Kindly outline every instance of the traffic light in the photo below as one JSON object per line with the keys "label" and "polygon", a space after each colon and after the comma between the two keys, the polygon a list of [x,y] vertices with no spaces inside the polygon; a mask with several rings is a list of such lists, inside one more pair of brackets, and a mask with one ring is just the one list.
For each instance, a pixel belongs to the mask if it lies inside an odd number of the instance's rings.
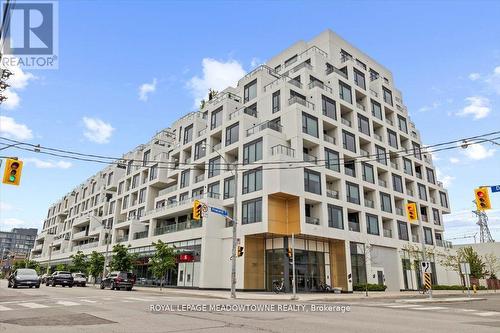
{"label": "traffic light", "polygon": [[491,204],[489,196],[488,188],[484,187],[480,188],[478,188],[474,190],[475,194],[475,198],[476,204],[478,210],[483,211],[489,209],[491,209]]}
{"label": "traffic light", "polygon": [[292,258],[293,255],[292,250],[293,249],[289,248],[287,250],[287,256],[290,258]]}
{"label": "traffic light", "polygon": [[3,182],[5,184],[14,185],[18,186],[20,182],[23,163],[21,160],[13,159],[7,159],[2,183]]}
{"label": "traffic light", "polygon": [[238,246],[237,249],[237,257],[239,257],[243,256],[244,252],[243,249],[245,248],[242,246]]}
{"label": "traffic light", "polygon": [[410,222],[419,220],[418,219],[418,217],[416,205],[415,203],[408,203],[406,206],[406,210],[408,219]]}
{"label": "traffic light", "polygon": [[202,204],[199,200],[195,200],[193,203],[193,219],[196,220],[200,220],[202,217]]}

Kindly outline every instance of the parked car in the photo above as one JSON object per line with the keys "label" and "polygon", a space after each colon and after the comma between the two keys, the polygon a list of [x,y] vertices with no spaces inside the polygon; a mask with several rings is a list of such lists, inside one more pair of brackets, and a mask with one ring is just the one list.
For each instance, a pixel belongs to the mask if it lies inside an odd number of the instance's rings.
{"label": "parked car", "polygon": [[47,277],[46,282],[46,286],[52,285],[50,286],[55,287],[56,285],[60,285],[64,287],[67,286],[72,287],[74,282],[73,276],[72,276],[70,272],[64,271],[56,271],[51,275]]}
{"label": "parked car", "polygon": [[121,271],[115,271],[110,273],[101,281],[100,288],[103,289],[108,287],[112,290],[116,290],[119,289],[124,288],[129,291],[132,290],[135,280],[133,277],[132,273]]}
{"label": "parked car", "polygon": [[78,286],[85,287],[86,285],[87,279],[84,273],[74,273],[72,274],[73,278],[73,285]]}
{"label": "parked car", "polygon": [[29,269],[25,268],[23,269],[17,269],[9,276],[8,281],[8,287],[16,288],[19,286],[28,286],[30,289],[34,286],[39,289],[41,281],[37,273],[34,269]]}

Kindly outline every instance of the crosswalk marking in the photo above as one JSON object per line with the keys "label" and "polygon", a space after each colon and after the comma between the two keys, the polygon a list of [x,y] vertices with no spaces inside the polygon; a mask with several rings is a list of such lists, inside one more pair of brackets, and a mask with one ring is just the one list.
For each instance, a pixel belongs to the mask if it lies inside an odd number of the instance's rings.
{"label": "crosswalk marking", "polygon": [[474,312],[477,310],[473,309],[460,309],[461,311],[468,312]]}
{"label": "crosswalk marking", "polygon": [[386,307],[395,308],[415,308],[420,307],[420,305],[410,304],[403,304],[399,305],[390,305]]}
{"label": "crosswalk marking", "polygon": [[71,306],[80,305],[79,303],[68,301],[60,301],[56,302],[56,304],[66,306]]}
{"label": "crosswalk marking", "polygon": [[46,308],[49,306],[41,304],[37,303],[20,303],[19,305],[29,308]]}
{"label": "crosswalk marking", "polygon": [[0,305],[0,311],[6,311],[11,310],[13,309]]}
{"label": "crosswalk marking", "polygon": [[413,309],[416,310],[441,310],[446,309],[448,308],[442,307],[420,307],[418,308]]}
{"label": "crosswalk marking", "polygon": [[139,298],[133,297],[128,297],[125,299],[136,301],[152,301],[149,299]]}
{"label": "crosswalk marking", "polygon": [[98,301],[92,300],[82,299],[79,301],[90,303],[95,303]]}
{"label": "crosswalk marking", "polygon": [[498,315],[500,314],[499,312],[479,312],[477,313],[473,313],[476,315],[484,317]]}

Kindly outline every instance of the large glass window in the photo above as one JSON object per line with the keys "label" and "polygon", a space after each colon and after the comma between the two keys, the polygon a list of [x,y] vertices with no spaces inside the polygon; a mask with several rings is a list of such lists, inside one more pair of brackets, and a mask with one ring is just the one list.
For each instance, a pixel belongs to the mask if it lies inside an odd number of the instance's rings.
{"label": "large glass window", "polygon": [[246,164],[261,160],[262,158],[262,138],[258,139],[244,145],[243,150],[243,163]]}
{"label": "large glass window", "polygon": [[355,135],[344,130],[342,132],[343,141],[343,145],[344,149],[351,150],[349,151],[356,152],[356,144]]}
{"label": "large glass window", "polygon": [[361,89],[366,89],[365,78],[364,74],[358,70],[356,69],[354,69],[354,81],[358,87],[363,88]]}
{"label": "large glass window", "polygon": [[383,95],[384,101],[388,104],[392,106],[393,105],[392,96],[392,92],[388,89],[387,88],[383,87]]}
{"label": "large glass window", "polygon": [[440,214],[438,209],[434,209],[434,207],[432,210],[434,219],[434,223],[437,225],[441,225],[441,223]]}
{"label": "large glass window", "polygon": [[360,204],[360,200],[359,187],[357,184],[346,182],[346,187],[347,201],[351,203]]}
{"label": "large glass window", "polygon": [[304,169],[304,185],[305,191],[318,194],[322,195],[321,194],[321,177],[319,172],[311,171],[313,170]]}
{"label": "large glass window", "polygon": [[352,177],[356,177],[356,174],[355,161],[351,160],[352,161],[344,161],[344,173]]}
{"label": "large glass window", "polygon": [[403,116],[399,115],[398,116],[398,129],[407,134],[408,132],[406,119]]}
{"label": "large glass window", "polygon": [[325,147],[325,152],[326,168],[327,168],[334,171],[340,172],[339,161],[339,153],[330,149],[326,148]]}
{"label": "large glass window", "polygon": [[368,118],[359,114],[357,115],[358,119],[358,130],[363,133],[369,136],[370,134],[370,127]]}
{"label": "large glass window", "polygon": [[362,285],[366,283],[366,263],[364,251],[364,244],[352,242],[350,242],[351,261],[352,281],[353,285]]}
{"label": "large glass window", "polygon": [[262,188],[262,168],[258,168],[256,169],[247,171],[243,173],[243,184],[242,193],[244,194],[261,190]]}
{"label": "large glass window", "polygon": [[211,198],[219,199],[220,197],[220,184],[219,182],[215,182],[208,185],[207,190],[208,196]]}
{"label": "large glass window", "polygon": [[424,232],[424,236],[425,244],[432,245],[433,245],[433,242],[432,229],[427,227],[423,227]]}
{"label": "large glass window", "polygon": [[367,163],[362,162],[363,178],[363,180],[374,184],[375,182],[373,166]]}
{"label": "large glass window", "polygon": [[315,137],[319,137],[318,126],[318,119],[304,112],[302,114],[302,128],[303,132]]}
{"label": "large glass window", "polygon": [[388,144],[392,147],[397,149],[398,147],[398,145],[397,136],[395,132],[389,129],[387,130],[388,138]]}
{"label": "large glass window", "polygon": [[[144,152],[143,157],[143,166],[146,166],[147,164],[150,160],[151,154],[151,150],[148,150]],[[94,192],[93,190],[92,193]]]}
{"label": "large glass window", "polygon": [[208,178],[214,177],[215,176],[220,175],[221,167],[221,157],[219,156],[216,157],[211,159],[210,158],[209,163]]}
{"label": "large glass window", "polygon": [[425,185],[421,184],[418,183],[417,186],[418,186],[419,198],[422,200],[427,201],[427,196],[426,189]]}
{"label": "large glass window", "polygon": [[386,150],[383,148],[377,145],[375,145],[375,147],[377,158],[377,162],[381,163],[382,164],[387,165],[387,161]]}
{"label": "large glass window", "polygon": [[403,158],[404,168],[404,172],[409,175],[413,175],[413,169],[411,160],[407,159],[408,158]]}
{"label": "large glass window", "polygon": [[251,223],[260,222],[262,221],[262,201],[261,197],[256,199],[248,200],[243,202],[242,205],[242,224],[247,224]]}
{"label": "large glass window", "polygon": [[256,79],[244,86],[244,101],[245,103],[255,98],[257,94],[257,81]]}
{"label": "large glass window", "polygon": [[190,171],[189,169],[181,172],[181,175],[180,188],[183,188],[189,185],[190,178],[189,180],[190,175]]}
{"label": "large glass window", "polygon": [[392,213],[392,202],[391,197],[390,195],[386,193],[380,192],[381,210],[385,212]]}
{"label": "large glass window", "polygon": [[333,228],[344,229],[343,220],[343,211],[342,207],[337,206],[329,204],[328,205],[327,207],[328,211],[328,226]]}
{"label": "large glass window", "polygon": [[447,208],[448,208],[448,203],[446,195],[446,193],[442,192],[440,192],[440,198],[441,206]]}
{"label": "large glass window", "polygon": [[239,123],[236,123],[230,126],[231,127],[226,128],[226,137],[225,142],[226,146],[230,145],[238,141],[239,139]]}
{"label": "large glass window", "polygon": [[414,142],[412,142],[413,149],[413,153],[415,157],[421,160],[422,159],[420,145],[418,143]]}
{"label": "large glass window", "polygon": [[203,158],[206,154],[206,141],[205,139],[195,144],[194,160],[196,160],[200,158]]}
{"label": "large glass window", "polygon": [[281,103],[280,92],[279,90],[275,92],[274,92],[272,96],[272,112],[274,113],[280,111],[281,107]]}
{"label": "large glass window", "polygon": [[394,174],[392,174],[392,177],[393,189],[398,192],[403,193],[403,188],[402,177],[398,175]]}
{"label": "large glass window", "polygon": [[372,115],[381,120],[383,119],[381,106],[378,102],[371,100],[372,108]]}
{"label": "large glass window", "polygon": [[367,214],[366,215],[367,233],[370,234],[375,235],[379,235],[379,223],[377,215]]}
{"label": "large glass window", "polygon": [[224,199],[226,199],[234,197],[235,189],[235,181],[234,177],[235,176],[224,179]]}
{"label": "large glass window", "polygon": [[434,171],[432,169],[428,168],[426,169],[427,171],[427,178],[428,182],[433,183],[431,184],[435,184],[435,178]]}
{"label": "large glass window", "polygon": [[191,142],[193,137],[193,125],[190,125],[184,129],[184,139],[183,143],[185,144]]}
{"label": "large glass window", "polygon": [[401,240],[409,241],[408,230],[408,226],[407,222],[401,221],[397,221],[398,229],[398,238]]}
{"label": "large glass window", "polygon": [[210,129],[214,129],[218,127],[222,124],[222,113],[223,107],[219,107],[219,108],[213,111],[211,115],[211,122]]}
{"label": "large glass window", "polygon": [[352,96],[351,87],[345,83],[341,81],[339,81],[339,95],[341,99],[349,103],[352,103]]}
{"label": "large glass window", "polygon": [[335,101],[327,97],[322,95],[322,109],[323,115],[325,115],[333,119],[337,119],[336,114],[336,105]]}

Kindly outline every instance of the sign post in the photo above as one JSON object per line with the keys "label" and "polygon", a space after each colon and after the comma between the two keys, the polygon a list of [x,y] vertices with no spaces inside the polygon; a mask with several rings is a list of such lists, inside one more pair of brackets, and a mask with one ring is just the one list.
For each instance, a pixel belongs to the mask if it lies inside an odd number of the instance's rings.
{"label": "sign post", "polygon": [[431,266],[429,261],[422,261],[421,264],[422,272],[423,276],[424,286],[429,292],[430,298],[432,298],[432,287],[431,270]]}
{"label": "sign post", "polygon": [[471,297],[470,292],[470,264],[467,262],[463,263],[460,263],[460,269],[462,273],[464,276],[465,283],[467,288],[467,294],[469,298]]}

